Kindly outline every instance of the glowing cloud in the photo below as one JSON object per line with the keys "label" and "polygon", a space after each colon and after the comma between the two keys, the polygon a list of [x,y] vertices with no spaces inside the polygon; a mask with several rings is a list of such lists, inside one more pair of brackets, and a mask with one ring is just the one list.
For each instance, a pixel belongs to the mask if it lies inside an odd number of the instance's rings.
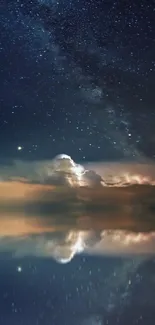
{"label": "glowing cloud", "polygon": [[142,255],[155,254],[155,219],[154,210],[149,208],[155,205],[154,197],[155,191],[155,168],[153,164],[148,165],[131,163],[95,164],[87,164],[83,166],[74,162],[69,155],[62,154],[49,161],[28,163],[20,162],[14,162],[11,167],[1,167],[0,198],[0,251],[8,252],[15,256],[22,256],[29,255],[51,257],[61,263],[67,263],[77,254],[83,253],[90,254],[113,255]]}

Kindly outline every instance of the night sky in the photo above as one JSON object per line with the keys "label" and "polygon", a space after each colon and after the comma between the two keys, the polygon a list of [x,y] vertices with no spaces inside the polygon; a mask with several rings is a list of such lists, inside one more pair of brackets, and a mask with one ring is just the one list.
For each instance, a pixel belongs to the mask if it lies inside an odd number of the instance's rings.
{"label": "night sky", "polygon": [[[115,0],[8,0],[0,2],[0,164],[7,165],[13,159],[37,161],[51,159],[58,154],[64,153],[70,155],[76,162],[128,160],[144,161],[155,157],[155,1],[143,0],[139,1]],[[12,257],[0,247],[0,325],[155,325],[155,261],[151,259],[116,258],[85,256],[76,256],[70,263],[63,265],[49,258]]]}
{"label": "night sky", "polygon": [[82,256],[74,259],[71,263],[64,265],[59,264],[49,259],[32,259],[28,258],[12,260],[5,259],[1,256],[0,263],[0,301],[1,307],[0,324],[13,325],[104,325],[153,325],[155,317],[154,306],[155,293],[153,276],[155,271],[155,262],[149,261],[144,264],[140,265],[129,260],[101,258],[86,257]]}
{"label": "night sky", "polygon": [[155,66],[155,26],[154,22],[155,14],[155,6],[154,1],[129,2],[125,1],[95,1],[88,0],[70,1],[40,0],[24,0],[1,2],[0,37],[0,79],[1,83],[0,92],[0,131],[1,159],[15,158],[24,159],[50,159],[60,153],[66,153],[70,155],[76,160],[117,160],[121,158],[132,159],[151,158],[155,158],[155,129],[155,111],[154,107],[155,95],[154,88]]}

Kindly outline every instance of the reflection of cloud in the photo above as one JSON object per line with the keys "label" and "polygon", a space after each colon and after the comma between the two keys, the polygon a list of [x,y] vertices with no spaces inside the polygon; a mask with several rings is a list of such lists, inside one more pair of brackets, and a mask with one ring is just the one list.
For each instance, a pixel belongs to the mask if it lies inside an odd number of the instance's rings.
{"label": "reflection of cloud", "polygon": [[84,251],[84,239],[88,236],[81,232],[70,231],[69,233],[63,233],[57,232],[49,235],[45,234],[39,235],[20,236],[14,237],[2,236],[0,240],[0,251],[12,253],[14,256],[34,256],[51,257],[58,261],[62,263],[67,263],[73,258],[75,254],[80,253]]}
{"label": "reflection of cloud", "polygon": [[93,250],[93,252],[99,254],[126,255],[130,254],[131,255],[155,254],[155,232],[144,233],[140,232],[137,233],[133,232],[119,230],[115,230],[109,231],[110,230],[106,231],[103,231],[101,235],[101,240],[95,244],[92,250],[91,249],[91,254]]}
{"label": "reflection of cloud", "polygon": [[[120,164],[88,164],[84,167],[75,163],[68,155],[60,155],[51,161],[38,163],[38,162],[29,163],[17,162],[12,166],[1,169],[0,196],[0,250],[11,252],[16,255],[50,256],[61,262],[69,262],[75,254],[83,252],[97,254],[111,254],[115,255],[128,254],[143,254],[154,253],[155,236],[154,193],[155,188],[153,184],[155,177],[154,165]],[[111,177],[109,181],[109,172]]]}
{"label": "reflection of cloud", "polygon": [[25,256],[30,256],[51,257],[61,263],[66,263],[72,260],[75,255],[81,253],[102,255],[125,256],[129,255],[136,256],[145,256],[145,257],[149,254],[155,254],[155,232],[149,233],[148,234],[142,233],[137,234],[132,232],[119,231],[106,231],[102,232],[100,237],[96,236],[95,232],[88,231],[86,232],[70,230],[71,231],[67,233],[63,232],[55,232],[48,234],[44,234],[12,237],[13,236],[2,236],[0,240],[0,251],[5,252],[10,252],[14,257]]}

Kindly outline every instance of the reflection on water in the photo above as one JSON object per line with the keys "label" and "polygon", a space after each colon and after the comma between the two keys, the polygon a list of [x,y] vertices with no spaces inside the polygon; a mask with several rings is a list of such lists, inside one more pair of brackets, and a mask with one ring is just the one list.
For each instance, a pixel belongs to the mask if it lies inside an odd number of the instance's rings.
{"label": "reflection on water", "polygon": [[35,162],[29,163],[17,162],[11,167],[1,168],[0,197],[0,250],[4,252],[12,252],[15,256],[20,255],[50,256],[61,262],[69,262],[73,256],[80,253],[108,255],[137,254],[145,255],[155,253],[155,187],[154,183],[155,177],[155,169],[153,164],[107,164],[88,164],[84,167],[75,163],[68,155],[60,155],[50,162]]}
{"label": "reflection on water", "polygon": [[17,256],[33,255],[38,256],[47,256],[52,257],[62,263],[70,261],[74,255],[83,252],[90,254],[113,255],[139,254],[143,255],[155,253],[155,199],[155,187],[151,185],[132,185],[124,187],[75,187],[57,186],[42,184],[31,184],[24,181],[12,181],[10,182],[1,182],[0,187],[0,230],[1,234],[0,245],[0,250],[4,252],[10,252]]}

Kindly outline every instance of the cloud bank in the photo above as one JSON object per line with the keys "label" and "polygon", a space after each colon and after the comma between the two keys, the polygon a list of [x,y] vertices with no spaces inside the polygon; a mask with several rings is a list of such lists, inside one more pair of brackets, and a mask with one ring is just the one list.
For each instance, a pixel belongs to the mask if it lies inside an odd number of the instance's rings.
{"label": "cloud bank", "polygon": [[77,164],[68,155],[59,155],[51,161],[41,162],[28,162],[16,161],[10,166],[1,166],[0,177],[0,251],[8,253],[14,256],[40,256],[51,257],[62,263],[68,262],[77,254],[84,253],[89,254],[114,255],[142,255],[155,254],[155,203],[154,199],[155,189],[154,184],[155,168],[153,164],[120,163],[104,164],[106,163],[92,164],[88,163],[84,166]]}

